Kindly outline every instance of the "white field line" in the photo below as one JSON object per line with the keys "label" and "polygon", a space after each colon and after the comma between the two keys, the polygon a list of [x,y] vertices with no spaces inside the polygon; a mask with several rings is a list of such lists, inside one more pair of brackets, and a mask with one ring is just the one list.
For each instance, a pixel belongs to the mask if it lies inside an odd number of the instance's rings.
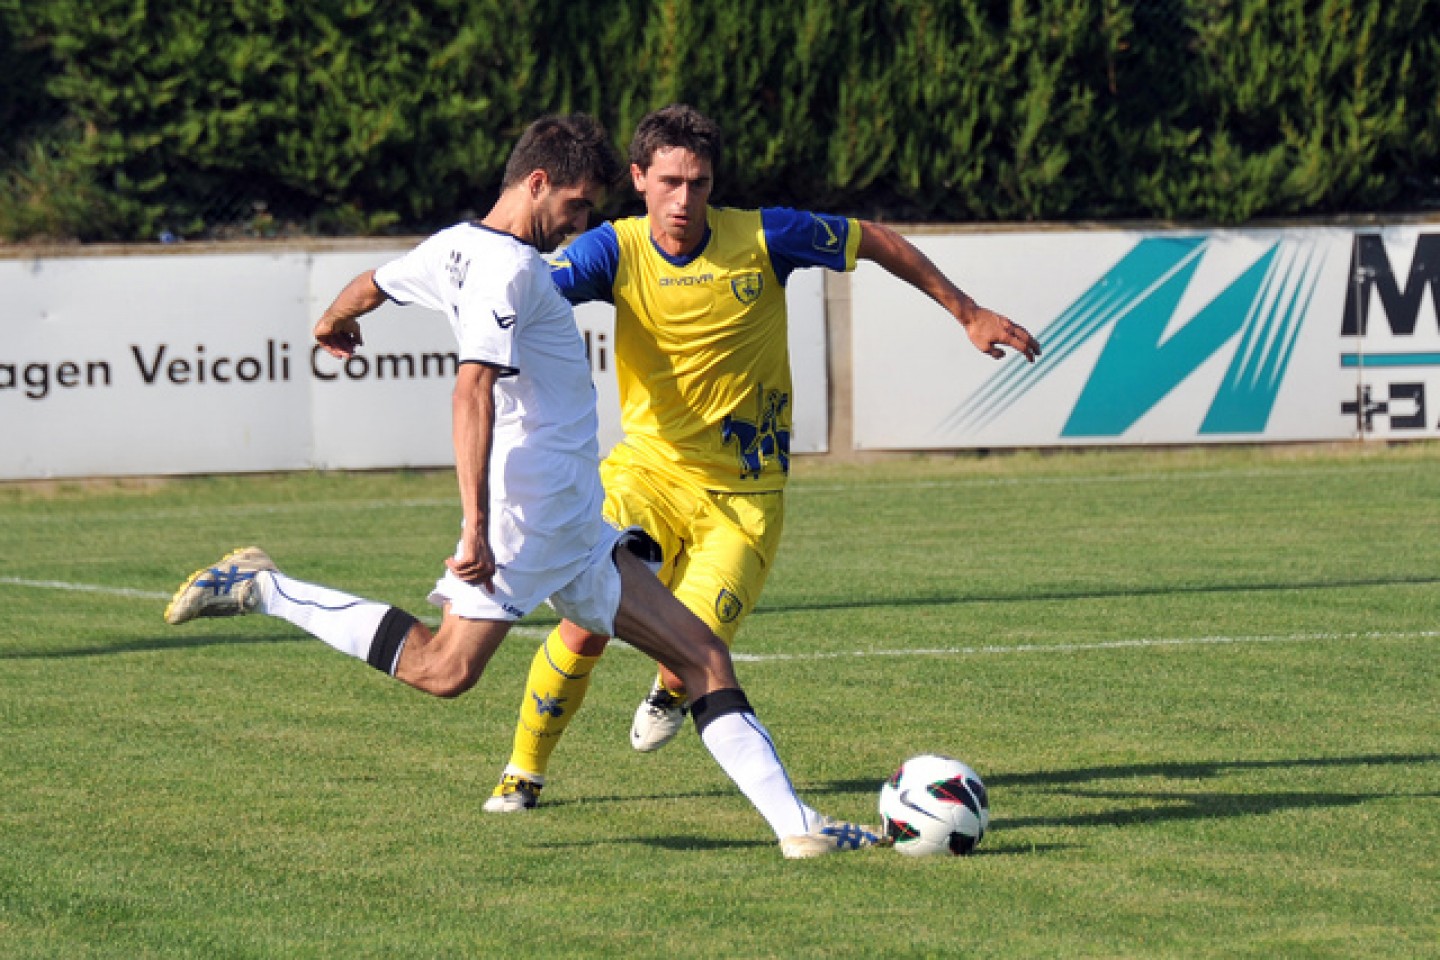
{"label": "white field line", "polygon": [[52,580],[34,580],[7,576],[0,578],[0,585],[5,585],[39,589],[47,589],[74,592],[81,592],[140,599],[169,600],[171,594],[158,592]]}
{"label": "white field line", "polygon": [[[54,580],[37,580],[5,576],[0,576],[0,586],[13,586],[25,588],[89,593],[134,599],[161,601],[168,601],[173,594],[160,592]],[[548,634],[548,628],[520,624],[512,630],[512,635],[542,638]],[[428,623],[432,628],[438,626],[438,617],[422,617],[421,620]]]}
{"label": "white field line", "polygon": [[[757,654],[737,651],[732,653],[734,662],[755,663],[896,657],[932,657],[1084,652],[1165,647],[1406,639],[1432,639],[1440,637],[1440,630],[1426,631],[1391,631],[1323,632],[1272,635],[1133,638],[1082,643],[959,646],[930,648],[875,649],[851,651]],[[157,592],[63,581],[0,577],[0,585],[90,593],[145,600],[169,600],[170,594]],[[515,635],[541,637],[548,633],[548,627],[521,625],[512,630]],[[629,647],[617,640],[616,646]]]}
{"label": "white field line", "polygon": [[879,649],[842,652],[815,652],[791,654],[751,654],[735,651],[731,656],[736,662],[753,663],[830,660],[851,658],[968,656],[1047,653],[1069,653],[1141,648],[1278,643],[1300,643],[1347,640],[1428,639],[1440,637],[1440,631],[1367,631],[1363,632],[1329,632],[1282,635],[1180,637],[1168,638],[1141,638],[1083,643],[961,646],[939,648]]}

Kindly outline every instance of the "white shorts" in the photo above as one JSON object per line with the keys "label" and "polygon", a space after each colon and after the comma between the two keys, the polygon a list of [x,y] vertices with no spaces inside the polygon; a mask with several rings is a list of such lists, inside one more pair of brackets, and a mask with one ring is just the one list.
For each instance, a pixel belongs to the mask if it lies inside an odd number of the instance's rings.
{"label": "white shorts", "polygon": [[484,587],[461,580],[448,570],[436,584],[429,597],[431,603],[442,607],[448,604],[451,613],[466,619],[515,622],[547,600],[560,616],[592,632],[613,636],[615,616],[621,600],[621,580],[613,555],[618,547],[638,540],[650,543],[649,536],[636,527],[621,531],[603,523],[603,534],[589,552],[565,567],[554,571],[531,572],[500,569],[493,579],[494,593],[487,592]]}

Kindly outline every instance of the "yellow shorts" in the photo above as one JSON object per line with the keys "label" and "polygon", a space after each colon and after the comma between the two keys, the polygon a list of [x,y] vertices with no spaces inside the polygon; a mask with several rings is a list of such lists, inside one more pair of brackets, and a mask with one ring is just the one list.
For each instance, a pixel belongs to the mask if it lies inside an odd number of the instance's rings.
{"label": "yellow shorts", "polygon": [[708,490],[654,467],[621,444],[603,462],[600,470],[605,491],[604,517],[617,527],[639,526],[660,544],[665,558],[659,574],[666,587],[730,646],[742,621],[754,609],[774,561],[783,525],[783,492],[754,493],[728,493]]}

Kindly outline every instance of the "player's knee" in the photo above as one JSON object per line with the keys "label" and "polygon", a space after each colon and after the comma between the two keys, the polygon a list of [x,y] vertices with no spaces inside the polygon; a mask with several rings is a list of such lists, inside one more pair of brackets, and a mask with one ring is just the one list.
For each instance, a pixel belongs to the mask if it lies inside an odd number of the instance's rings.
{"label": "player's knee", "polygon": [[433,678],[425,691],[441,699],[452,699],[460,696],[472,688],[479,679],[462,676],[447,676],[439,678]]}
{"label": "player's knee", "polygon": [[568,650],[577,655],[590,657],[599,656],[604,652],[610,638],[603,634],[593,633],[568,621],[562,621],[560,628],[561,641]]}

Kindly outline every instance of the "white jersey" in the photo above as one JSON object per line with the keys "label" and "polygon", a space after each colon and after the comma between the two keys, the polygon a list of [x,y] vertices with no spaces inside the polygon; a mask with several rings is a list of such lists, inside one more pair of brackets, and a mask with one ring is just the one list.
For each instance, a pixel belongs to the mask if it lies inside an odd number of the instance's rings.
{"label": "white jersey", "polygon": [[402,304],[416,304],[444,313],[455,332],[460,363],[482,362],[501,370],[495,387],[496,415],[490,470],[490,542],[498,565],[517,573],[568,570],[608,535],[600,514],[603,497],[598,471],[596,396],[583,343],[570,306],[554,286],[548,266],[533,247],[508,234],[464,222],[437,233],[401,257],[375,270],[375,283],[390,298]]}

